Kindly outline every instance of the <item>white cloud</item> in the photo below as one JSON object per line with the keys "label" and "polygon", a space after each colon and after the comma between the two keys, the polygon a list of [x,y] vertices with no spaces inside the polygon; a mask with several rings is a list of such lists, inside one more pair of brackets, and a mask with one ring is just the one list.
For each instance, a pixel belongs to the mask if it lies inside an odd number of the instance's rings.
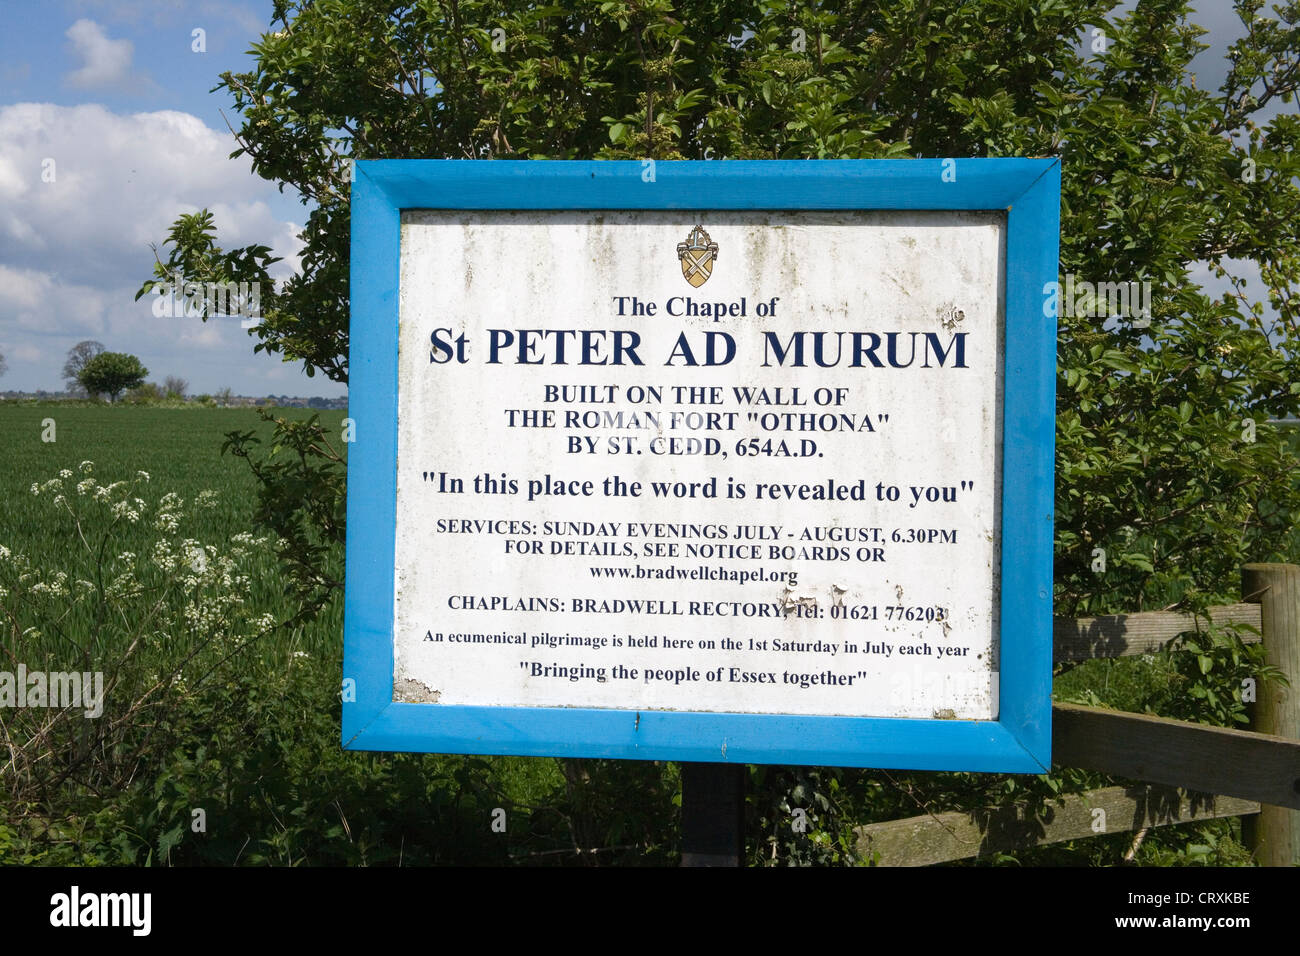
{"label": "white cloud", "polygon": [[[260,243],[287,261],[275,265],[275,276],[282,279],[298,261],[300,226],[275,216],[276,187],[252,174],[247,157],[228,159],[236,145],[230,133],[211,129],[193,115],[176,111],[118,114],[94,104],[66,107],[35,102],[0,107],[0,330],[9,354],[9,371],[0,388],[58,389],[65,351],[80,339],[95,338],[113,350],[137,354],[154,375],[180,374],[197,389],[210,391],[225,385],[252,391],[256,381],[276,382],[274,391],[301,394],[337,393],[304,382],[298,366],[251,352],[255,340],[234,319],[199,320],[153,316],[147,297],[135,302],[134,293],[153,270],[152,242],[161,245],[177,215],[207,207],[213,211],[222,248]],[[42,181],[43,159],[55,159],[53,182]]]}
{"label": "white cloud", "polygon": [[106,328],[106,315],[114,296],[105,290],[74,282],[61,281],[52,273],[29,269],[13,268],[0,263],[0,315],[4,316],[6,333],[8,338],[31,342],[53,335],[82,338],[102,334]]}
{"label": "white cloud", "polygon": [[0,309],[4,309],[7,314],[38,309],[48,297],[53,278],[48,274],[29,270],[15,269],[0,264]]}
{"label": "white cloud", "polygon": [[27,345],[23,345],[16,348],[6,354],[6,360],[11,366],[15,361],[28,362],[37,362],[43,358],[43,353],[37,348]]}
{"label": "white cloud", "polygon": [[133,44],[127,39],[110,39],[105,29],[93,20],[82,18],[69,27],[65,34],[72,43],[74,53],[82,59],[82,66],[65,76],[65,83],[71,87],[97,90],[105,88],[135,89],[145,84],[132,70]]}
{"label": "white cloud", "polygon": [[[0,108],[0,263],[55,273],[64,279],[100,285],[143,281],[153,270],[152,242],[161,245],[178,214],[213,208],[219,227],[218,242],[225,246],[265,243],[287,258],[298,254],[297,227],[276,218],[269,205],[276,187],[252,174],[247,157],[227,158],[237,145],[230,133],[214,131],[193,115],[173,110],[117,115],[98,105],[61,106],[25,102]],[[43,180],[47,160],[53,160],[53,182]]]}

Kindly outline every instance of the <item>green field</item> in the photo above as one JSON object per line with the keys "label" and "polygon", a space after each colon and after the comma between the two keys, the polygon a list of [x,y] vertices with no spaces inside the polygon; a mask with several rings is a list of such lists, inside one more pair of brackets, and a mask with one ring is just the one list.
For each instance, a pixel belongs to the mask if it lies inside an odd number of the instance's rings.
{"label": "green field", "polygon": [[[88,578],[98,557],[80,542],[69,514],[51,506],[51,495],[33,496],[30,488],[68,470],[74,475],[67,482],[70,500],[77,500],[71,486],[86,477],[80,464],[93,462],[91,474],[100,485],[136,478],[138,472],[146,472],[148,480],[137,479],[131,495],[152,504],[171,491],[190,504],[204,491],[215,492],[197,520],[187,525],[189,535],[205,544],[223,545],[238,533],[251,531],[258,484],[245,462],[220,450],[227,431],[254,431],[269,440],[273,426],[260,420],[254,409],[178,408],[49,403],[0,404],[0,429],[6,451],[0,474],[0,499],[6,503],[0,519],[0,544],[52,570],[64,570],[70,578]],[[245,597],[253,609],[279,615],[284,608],[282,575],[270,546],[257,549],[249,565],[251,585]],[[275,636],[276,647],[312,651],[341,648],[342,602],[337,602],[313,625]],[[154,534],[147,520],[133,524],[122,522],[114,529],[113,550],[144,554]],[[327,430],[339,435],[345,412],[292,408],[275,410],[277,415],[302,420],[316,413]]]}
{"label": "green field", "polygon": [[[33,520],[32,510],[20,504],[29,494],[30,484],[55,476],[61,468],[77,472],[80,461],[91,460],[105,481],[132,477],[138,469],[150,473],[150,488],[193,497],[206,488],[218,491],[222,502],[213,515],[211,531],[217,534],[249,529],[257,484],[246,464],[220,452],[224,434],[233,430],[257,430],[260,436],[269,437],[272,430],[251,408],[161,407],[73,403],[0,403],[0,426],[5,452],[0,474],[0,495],[6,503],[6,513],[0,517],[0,541],[41,541],[49,530]],[[278,416],[301,420],[317,413],[322,424],[339,433],[346,412],[286,408],[274,410]],[[54,441],[42,441],[43,422],[54,421]]]}

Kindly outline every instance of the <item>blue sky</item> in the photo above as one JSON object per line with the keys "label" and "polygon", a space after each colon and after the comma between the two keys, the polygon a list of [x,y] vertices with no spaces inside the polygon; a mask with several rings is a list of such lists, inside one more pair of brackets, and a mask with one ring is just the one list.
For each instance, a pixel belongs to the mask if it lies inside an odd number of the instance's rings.
{"label": "blue sky", "polygon": [[[69,348],[87,338],[139,356],[155,381],[174,374],[188,380],[194,394],[229,387],[239,394],[342,395],[346,387],[302,374],[301,365],[251,351],[256,339],[235,320],[155,317],[148,299],[134,301],[134,293],[153,268],[152,243],[160,243],[177,214],[211,208],[224,246],[264,243],[282,257],[277,279],[294,270],[305,209],[295,196],[252,174],[246,158],[228,159],[235,146],[221,113],[239,126],[227,94],[211,91],[222,71],[249,68],[248,48],[267,26],[271,3],[206,0],[5,0],[5,29],[0,35],[0,350],[9,365],[0,390],[61,389],[61,368]],[[1212,32],[1202,40],[1213,45],[1195,61],[1200,88],[1217,88],[1227,71],[1222,51],[1242,31],[1228,0],[1201,0],[1196,21]],[[195,30],[203,30],[203,52],[195,52]],[[1205,269],[1198,275],[1214,291]]]}
{"label": "blue sky", "polygon": [[[6,28],[0,35],[0,349],[9,365],[0,390],[61,389],[61,369],[69,347],[87,338],[139,356],[155,380],[174,374],[189,380],[192,392],[213,392],[225,386],[243,394],[342,395],[346,387],[302,374],[301,365],[253,353],[254,338],[234,319],[154,317],[148,300],[134,301],[134,293],[153,268],[151,242],[160,243],[177,214],[212,208],[223,245],[263,242],[284,258],[278,278],[294,270],[305,209],[295,196],[252,174],[246,158],[228,159],[235,146],[221,114],[240,125],[227,94],[210,92],[222,70],[249,68],[249,45],[265,28],[271,4],[182,0],[58,0],[4,4]],[[204,52],[195,52],[195,29],[203,30]],[[42,179],[52,159],[53,183]]]}

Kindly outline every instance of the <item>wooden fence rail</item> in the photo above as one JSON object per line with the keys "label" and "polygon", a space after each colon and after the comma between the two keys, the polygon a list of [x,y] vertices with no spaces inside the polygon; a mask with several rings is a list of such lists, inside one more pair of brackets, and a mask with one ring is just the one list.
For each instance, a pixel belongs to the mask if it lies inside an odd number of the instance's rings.
{"label": "wooden fence rail", "polygon": [[[1160,611],[1086,618],[1056,618],[1053,627],[1054,661],[1059,662],[1151,654],[1163,649],[1180,633],[1205,629],[1206,616],[1199,617],[1185,613]],[[1252,630],[1239,630],[1240,639],[1246,643],[1260,642],[1261,608],[1258,603],[1240,603],[1232,605],[1213,607],[1207,610],[1209,622],[1218,625],[1244,625]]]}
{"label": "wooden fence rail", "polygon": [[1096,770],[1121,777],[1247,799],[1300,811],[1300,740],[1107,709],[1058,703],[1053,706],[1053,764]]}
{"label": "wooden fence rail", "polygon": [[1054,843],[1191,822],[1259,813],[1259,803],[1230,797],[1185,794],[1171,788],[1155,786],[1117,786],[1064,796],[1060,804],[1049,804],[1041,818],[1030,814],[1024,806],[1011,806],[973,813],[949,812],[878,823],[858,828],[857,848],[862,857],[887,866],[922,866],[974,857],[981,858]]}

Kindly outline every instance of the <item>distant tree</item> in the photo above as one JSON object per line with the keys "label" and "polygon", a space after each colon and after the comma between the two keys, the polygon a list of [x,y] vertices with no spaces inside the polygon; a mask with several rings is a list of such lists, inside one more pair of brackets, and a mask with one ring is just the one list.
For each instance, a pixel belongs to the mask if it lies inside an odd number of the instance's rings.
{"label": "distant tree", "polygon": [[182,378],[175,376],[168,376],[164,381],[162,391],[169,397],[184,398],[188,390],[188,382]]}
{"label": "distant tree", "polygon": [[107,394],[112,402],[124,390],[135,388],[143,383],[148,371],[135,356],[124,353],[102,352],[89,359],[79,373],[78,381],[90,395]]}
{"label": "distant tree", "polygon": [[7,364],[5,360],[5,356],[0,352],[0,376],[3,376],[7,370]]}
{"label": "distant tree", "polygon": [[74,393],[85,393],[84,387],[80,382],[79,376],[86,363],[96,356],[105,352],[105,347],[102,343],[92,340],[85,340],[76,344],[69,350],[63,371],[63,377],[67,385],[67,390]]}
{"label": "distant tree", "polygon": [[217,403],[223,407],[228,406],[232,399],[232,391],[229,387],[225,387],[216,392],[214,397]]}

